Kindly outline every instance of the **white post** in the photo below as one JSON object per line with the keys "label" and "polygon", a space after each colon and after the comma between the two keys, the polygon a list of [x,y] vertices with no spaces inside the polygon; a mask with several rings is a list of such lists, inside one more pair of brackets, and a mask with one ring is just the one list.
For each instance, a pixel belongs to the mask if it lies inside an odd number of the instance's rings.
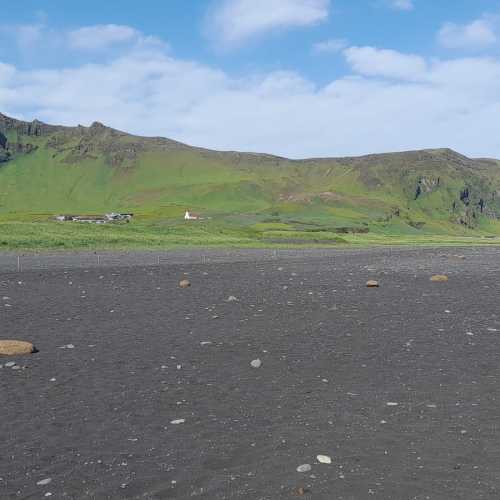
{"label": "white post", "polygon": [[20,256],[18,254],[17,259],[17,269],[19,273],[21,270]]}

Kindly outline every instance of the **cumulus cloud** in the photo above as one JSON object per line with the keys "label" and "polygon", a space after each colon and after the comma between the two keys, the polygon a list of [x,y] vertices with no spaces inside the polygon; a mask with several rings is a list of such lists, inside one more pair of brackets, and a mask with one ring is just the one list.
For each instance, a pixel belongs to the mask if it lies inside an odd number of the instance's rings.
{"label": "cumulus cloud", "polygon": [[136,40],[140,37],[140,33],[136,30],[128,26],[109,24],[107,25],[97,25],[84,27],[68,32],[68,38],[70,46],[75,49],[88,50],[96,50],[106,48],[118,44],[129,42]]}
{"label": "cumulus cloud", "polygon": [[275,29],[294,27],[301,27],[314,25],[328,18],[330,0],[220,0],[209,17],[208,21],[210,26],[209,31],[217,40],[225,45],[239,44],[248,39],[271,31]]}
{"label": "cumulus cloud", "polygon": [[53,30],[46,23],[40,22],[36,24],[16,25],[0,25],[0,37],[13,41],[20,50],[28,50],[31,57],[39,56],[43,59],[43,55],[48,53],[54,58],[56,54],[60,56],[70,53],[77,53],[93,52],[94,57],[98,52],[120,51],[135,49],[160,48],[164,50],[168,49],[168,45],[157,37],[145,35],[131,26],[110,24],[106,25],[91,25],[72,30]]}
{"label": "cumulus cloud", "polygon": [[336,53],[340,52],[348,46],[348,42],[344,39],[328,39],[314,44],[313,48],[315,52],[322,53]]}
{"label": "cumulus cloud", "polygon": [[425,59],[417,55],[409,54],[404,54],[393,50],[383,49],[379,49],[372,47],[350,47],[345,50],[344,54],[348,62],[356,72],[364,75],[373,76],[377,76],[405,80],[419,80],[424,78],[427,73],[427,64]]}
{"label": "cumulus cloud", "polygon": [[498,40],[498,19],[490,17],[483,17],[468,24],[462,25],[449,22],[444,24],[438,34],[438,40],[444,47],[452,49],[475,49],[488,47],[496,44]]}

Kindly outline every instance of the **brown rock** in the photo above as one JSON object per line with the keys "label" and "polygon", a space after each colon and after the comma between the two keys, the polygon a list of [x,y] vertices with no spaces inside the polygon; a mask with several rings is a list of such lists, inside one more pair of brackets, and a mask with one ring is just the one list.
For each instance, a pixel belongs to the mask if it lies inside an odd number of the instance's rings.
{"label": "brown rock", "polygon": [[298,496],[303,496],[305,495],[310,491],[303,487],[300,487],[295,490],[295,494]]}
{"label": "brown rock", "polygon": [[190,281],[186,280],[182,280],[181,282],[180,280],[179,286],[184,289],[189,288],[191,285]]}
{"label": "brown rock", "polygon": [[37,351],[33,344],[28,342],[13,340],[0,340],[0,355],[12,356],[19,355],[31,354],[37,352]]}
{"label": "brown rock", "polygon": [[444,275],[435,275],[430,278],[432,282],[446,282],[449,280],[448,276]]}
{"label": "brown rock", "polygon": [[369,280],[366,285],[369,288],[378,288],[380,286],[378,281],[373,280]]}

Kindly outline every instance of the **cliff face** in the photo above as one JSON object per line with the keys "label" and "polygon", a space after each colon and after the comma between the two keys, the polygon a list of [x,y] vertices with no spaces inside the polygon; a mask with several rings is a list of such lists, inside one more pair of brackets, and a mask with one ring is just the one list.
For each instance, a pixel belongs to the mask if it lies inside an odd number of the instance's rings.
{"label": "cliff face", "polygon": [[49,125],[46,124],[37,120],[30,122],[21,121],[7,116],[1,113],[0,114],[0,133],[5,135],[9,132],[15,132],[20,135],[27,136],[39,136],[46,135],[66,129],[65,127]]}

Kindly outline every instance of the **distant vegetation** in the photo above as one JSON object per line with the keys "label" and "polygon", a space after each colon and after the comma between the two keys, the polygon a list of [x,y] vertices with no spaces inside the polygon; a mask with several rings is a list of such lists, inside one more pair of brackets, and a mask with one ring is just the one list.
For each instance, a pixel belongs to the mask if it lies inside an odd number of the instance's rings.
{"label": "distant vegetation", "polygon": [[[191,147],[166,139],[136,137],[110,129],[97,123],[89,127],[68,128],[19,121],[0,115],[0,248],[135,248],[204,245],[228,246],[313,245],[363,244],[495,242],[491,237],[500,236],[500,162],[493,160],[472,160],[447,149],[376,155],[357,158],[319,159],[295,161],[266,155],[210,151]],[[47,222],[55,214],[98,214],[112,211],[134,212],[136,216],[131,224],[98,227],[69,223]],[[183,217],[186,208],[202,214],[206,220],[184,222]]]}

